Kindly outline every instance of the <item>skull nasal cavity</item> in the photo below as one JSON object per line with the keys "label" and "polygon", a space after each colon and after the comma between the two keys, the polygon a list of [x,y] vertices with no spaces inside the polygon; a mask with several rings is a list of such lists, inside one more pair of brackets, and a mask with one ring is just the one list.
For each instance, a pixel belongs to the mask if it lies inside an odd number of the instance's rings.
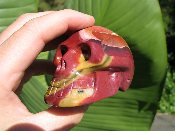
{"label": "skull nasal cavity", "polygon": [[60,46],[62,57],[65,53],[66,55],[67,50],[68,52],[68,47],[64,45],[62,45]]}
{"label": "skull nasal cavity", "polygon": [[81,50],[84,57],[86,61],[89,60],[89,59],[91,55],[91,50],[89,45],[85,43],[82,43],[81,46]]}

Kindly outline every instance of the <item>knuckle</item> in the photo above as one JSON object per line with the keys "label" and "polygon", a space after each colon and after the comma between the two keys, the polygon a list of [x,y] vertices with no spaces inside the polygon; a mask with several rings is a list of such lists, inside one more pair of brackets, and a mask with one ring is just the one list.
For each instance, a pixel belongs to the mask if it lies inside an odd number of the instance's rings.
{"label": "knuckle", "polygon": [[35,31],[36,33],[38,26],[38,24],[36,20],[34,19],[32,19],[30,20],[23,25],[25,26],[23,26],[26,30],[34,32]]}
{"label": "knuckle", "polygon": [[64,11],[70,12],[74,11],[71,9],[64,9]]}
{"label": "knuckle", "polygon": [[24,20],[29,19],[32,13],[24,13],[26,14],[22,14],[18,19],[19,20]]}
{"label": "knuckle", "polygon": [[65,9],[61,11],[65,12],[63,13],[69,13],[67,14],[75,12],[77,11],[70,9]]}

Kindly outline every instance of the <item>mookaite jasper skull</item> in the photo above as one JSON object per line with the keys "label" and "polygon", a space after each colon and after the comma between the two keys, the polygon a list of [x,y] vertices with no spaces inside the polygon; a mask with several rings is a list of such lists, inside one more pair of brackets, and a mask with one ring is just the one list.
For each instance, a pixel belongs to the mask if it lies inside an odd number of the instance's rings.
{"label": "mookaite jasper skull", "polygon": [[117,93],[119,89],[125,91],[129,86],[133,78],[134,70],[134,64],[132,55],[130,50],[127,44],[124,39],[115,33],[105,28],[98,26],[94,26],[81,30],[75,33],[65,41],[59,45],[54,59],[54,63],[57,67],[52,80],[50,86],[45,95],[45,99],[46,103],[54,106],[65,107],[70,107],[79,106],[92,103],[105,98],[112,96]]}

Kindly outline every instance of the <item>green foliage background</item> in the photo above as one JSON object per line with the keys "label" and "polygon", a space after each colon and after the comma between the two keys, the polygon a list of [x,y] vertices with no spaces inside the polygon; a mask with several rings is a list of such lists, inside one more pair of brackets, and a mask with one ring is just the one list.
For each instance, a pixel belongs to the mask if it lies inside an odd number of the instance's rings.
{"label": "green foliage background", "polygon": [[[166,37],[168,53],[168,57],[169,67],[164,88],[160,103],[159,104],[158,110],[163,113],[175,113],[175,107],[174,103],[175,97],[175,84],[174,86],[175,80],[174,76],[175,72],[175,32],[175,4],[174,0],[159,0],[162,13],[163,17],[164,27],[166,33]],[[53,1],[45,0],[40,0],[39,9],[40,11],[49,10],[57,10],[65,8],[63,7],[65,0],[51,0]]]}
{"label": "green foliage background", "polygon": [[[173,0],[159,0],[162,14],[163,16],[164,28],[166,35],[167,46],[168,52],[168,59],[169,67],[164,88],[160,103],[159,104],[159,111],[163,113],[175,113],[175,107],[174,103],[175,97],[175,84],[174,86],[175,80],[174,76],[175,72],[175,13],[174,15],[175,9],[175,1]],[[49,10],[59,10],[64,8],[64,4],[65,0],[51,0],[53,1],[47,0],[40,0],[39,9],[40,11]]]}
{"label": "green foliage background", "polygon": [[18,17],[23,14],[29,12],[36,12],[38,7],[38,5],[36,0],[0,0],[0,32],[1,32],[8,26]]}
{"label": "green foliage background", "polygon": [[129,45],[133,53],[135,61],[136,68],[134,80],[129,90],[125,93],[119,92],[116,96],[103,100],[92,105],[87,112],[84,119],[80,125],[73,130],[134,130],[149,130],[156,111],[157,106],[161,93],[164,81],[167,64],[167,59],[165,42],[165,38],[163,29],[163,25],[161,17],[160,9],[157,0],[153,1],[149,0],[145,1],[142,0],[138,2],[137,0],[128,1],[128,0],[121,1],[113,0],[110,1],[106,0],[101,1],[99,0],[94,1],[90,0],[89,1],[81,0],[70,0],[65,2],[65,8],[69,8],[77,10],[94,16],[96,20],[96,25],[100,25],[108,28],[119,34],[125,38]]}
{"label": "green foliage background", "polygon": [[166,34],[167,47],[168,51],[168,59],[169,67],[164,89],[159,106],[161,112],[166,113],[175,113],[175,102],[174,104],[175,96],[175,1],[173,0],[159,0],[163,16],[164,26]]}

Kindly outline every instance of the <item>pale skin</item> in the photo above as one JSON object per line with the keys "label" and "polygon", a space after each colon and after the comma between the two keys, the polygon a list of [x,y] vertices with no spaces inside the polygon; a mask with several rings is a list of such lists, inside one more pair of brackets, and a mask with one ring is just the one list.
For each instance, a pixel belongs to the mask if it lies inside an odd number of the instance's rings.
{"label": "pale skin", "polygon": [[[86,107],[66,108],[56,108],[52,107],[44,111],[34,114],[31,113],[20,100],[16,94],[16,91],[19,90],[21,83],[29,73],[31,75],[35,74],[48,73],[52,73],[54,70],[48,70],[52,65],[45,61],[36,62],[35,60],[38,55],[44,48],[48,44],[55,44],[55,42],[49,42],[54,39],[66,33],[66,32],[79,30],[94,25],[94,17],[75,11],[71,10],[62,10],[60,11],[51,11],[47,12],[33,13],[25,14],[21,16],[5,30],[0,34],[0,130],[16,130],[20,129],[41,130],[68,130],[78,124],[81,120],[85,111],[86,111]],[[46,63],[44,68],[39,67],[39,62]]]}

